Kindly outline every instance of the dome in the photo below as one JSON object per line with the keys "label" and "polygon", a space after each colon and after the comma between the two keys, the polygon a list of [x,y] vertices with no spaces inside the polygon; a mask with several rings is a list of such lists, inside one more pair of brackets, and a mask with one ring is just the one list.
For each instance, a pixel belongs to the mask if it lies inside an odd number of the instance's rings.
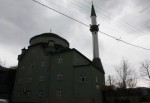
{"label": "dome", "polygon": [[68,41],[61,37],[56,34],[52,33],[45,33],[38,35],[31,38],[29,42],[30,42],[30,45],[33,45],[41,43],[45,43],[49,44],[60,45],[64,47],[69,47],[69,45]]}

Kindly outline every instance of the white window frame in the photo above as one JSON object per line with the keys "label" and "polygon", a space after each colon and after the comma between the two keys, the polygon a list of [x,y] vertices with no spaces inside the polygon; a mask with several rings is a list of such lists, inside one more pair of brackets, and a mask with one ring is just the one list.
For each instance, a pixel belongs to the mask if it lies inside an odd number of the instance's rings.
{"label": "white window frame", "polygon": [[23,93],[26,93],[27,92],[26,88],[23,88]]}
{"label": "white window frame", "polygon": [[62,73],[58,73],[60,74],[57,74],[57,80],[63,80],[63,76],[64,77]]}
{"label": "white window frame", "polygon": [[43,95],[43,90],[40,90],[39,92],[39,96],[42,97]]}
{"label": "white window frame", "polygon": [[98,84],[96,84],[96,89],[99,89],[100,87],[100,85]]}
{"label": "white window frame", "polygon": [[99,82],[97,75],[96,77],[96,83],[98,83],[98,80]]}
{"label": "white window frame", "polygon": [[29,92],[28,90],[27,95],[29,98],[32,94],[32,92],[30,91]]}
{"label": "white window frame", "polygon": [[32,77],[29,77],[27,82],[30,83],[32,83]]}
{"label": "white window frame", "polygon": [[43,75],[41,75],[40,78],[40,82],[43,82],[44,80],[45,79]]}
{"label": "white window frame", "polygon": [[56,96],[58,97],[62,97],[62,92],[64,92],[60,89],[56,91]]}
{"label": "white window frame", "polygon": [[46,61],[42,61],[41,65],[42,67],[46,66]]}
{"label": "white window frame", "polygon": [[18,84],[22,84],[23,83],[23,79],[18,79]]}
{"label": "white window frame", "polygon": [[21,95],[21,91],[19,89],[17,92],[17,96],[20,97]]}
{"label": "white window frame", "polygon": [[63,59],[64,58],[60,57],[58,59],[58,64],[62,64],[63,63]]}

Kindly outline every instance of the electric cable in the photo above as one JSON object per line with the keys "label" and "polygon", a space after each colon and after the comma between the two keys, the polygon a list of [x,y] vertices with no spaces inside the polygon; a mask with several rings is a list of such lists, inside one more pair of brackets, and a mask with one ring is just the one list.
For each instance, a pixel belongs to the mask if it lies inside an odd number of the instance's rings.
{"label": "electric cable", "polygon": [[[32,0],[35,2],[43,6],[56,12],[62,15],[75,21],[87,27],[90,27],[90,25],[88,25],[78,20],[73,18],[73,17],[67,15],[52,8],[44,4],[42,4],[42,3],[35,0]],[[140,46],[129,43],[123,40],[117,38],[108,34],[101,31],[98,31],[101,33],[116,40],[126,44],[132,46],[146,50],[150,50],[150,49],[145,48]]]}

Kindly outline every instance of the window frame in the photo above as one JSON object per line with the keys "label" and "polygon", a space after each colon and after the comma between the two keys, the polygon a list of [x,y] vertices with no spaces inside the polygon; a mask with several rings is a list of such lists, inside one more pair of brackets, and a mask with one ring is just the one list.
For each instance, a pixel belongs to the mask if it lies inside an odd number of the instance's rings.
{"label": "window frame", "polygon": [[57,74],[57,80],[63,80],[64,79],[64,75],[62,73],[58,73],[60,74]]}
{"label": "window frame", "polygon": [[62,64],[63,62],[63,58],[61,56],[57,58],[57,60],[58,64]]}
{"label": "window frame", "polygon": [[[85,83],[83,84],[87,83],[87,73],[81,73],[80,76],[80,83]],[[84,80],[84,81],[83,82],[83,80]]]}
{"label": "window frame", "polygon": [[56,92],[56,96],[60,98],[60,96],[61,98],[63,93],[62,89],[58,89]]}
{"label": "window frame", "polygon": [[39,90],[39,94],[38,95],[39,97],[43,97],[44,95],[44,91],[43,90]]}

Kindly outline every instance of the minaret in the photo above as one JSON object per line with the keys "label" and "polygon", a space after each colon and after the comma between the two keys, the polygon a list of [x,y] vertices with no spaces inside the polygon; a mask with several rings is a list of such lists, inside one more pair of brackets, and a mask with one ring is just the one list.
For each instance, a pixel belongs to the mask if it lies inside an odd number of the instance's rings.
{"label": "minaret", "polygon": [[103,67],[101,61],[99,57],[99,50],[98,39],[98,35],[99,27],[98,26],[100,25],[97,25],[96,15],[95,10],[93,5],[92,3],[91,14],[91,20],[90,31],[92,32],[93,44],[93,60],[92,64],[96,67],[98,68],[104,73]]}
{"label": "minaret", "polygon": [[99,29],[97,23],[95,10],[93,5],[92,3],[91,16],[91,24],[90,31],[92,32],[93,44],[93,59],[98,58],[99,58],[99,52],[98,39],[98,33]]}

